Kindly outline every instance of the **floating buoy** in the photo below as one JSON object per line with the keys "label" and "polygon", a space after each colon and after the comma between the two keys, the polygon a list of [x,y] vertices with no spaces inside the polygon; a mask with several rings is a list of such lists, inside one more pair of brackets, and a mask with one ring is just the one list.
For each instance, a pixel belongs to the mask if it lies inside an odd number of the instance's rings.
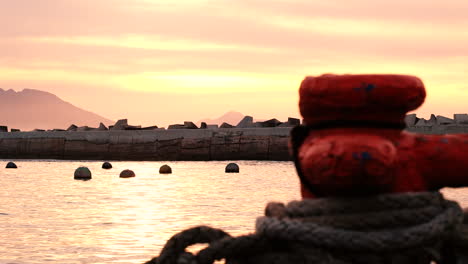
{"label": "floating buoy", "polygon": [[111,169],[112,168],[112,164],[108,162],[104,162],[102,165],[102,168],[105,169]]}
{"label": "floating buoy", "polygon": [[226,166],[225,171],[227,173],[239,173],[239,166],[237,164],[233,163],[230,163]]}
{"label": "floating buoy", "polygon": [[135,173],[131,170],[125,169],[127,170],[123,170],[120,174],[120,178],[128,178],[135,177]]}
{"label": "floating buoy", "polygon": [[74,179],[79,180],[90,180],[92,177],[91,171],[86,167],[80,167],[76,169],[74,175]]}
{"label": "floating buoy", "polygon": [[172,172],[172,171],[171,167],[165,164],[166,165],[161,166],[159,170],[159,173],[162,174],[171,174]]}
{"label": "floating buoy", "polygon": [[17,168],[17,165],[16,164],[12,162],[8,162],[6,166],[6,168]]}

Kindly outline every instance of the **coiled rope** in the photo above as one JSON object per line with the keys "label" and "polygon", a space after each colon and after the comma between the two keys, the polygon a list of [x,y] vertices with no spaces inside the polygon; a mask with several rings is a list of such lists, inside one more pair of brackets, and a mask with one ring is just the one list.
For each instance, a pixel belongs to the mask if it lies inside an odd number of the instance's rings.
{"label": "coiled rope", "polygon": [[[175,235],[166,243],[159,257],[155,257],[145,264],[210,264],[217,260],[225,259],[228,264],[297,263],[430,263],[465,263],[460,261],[468,255],[468,217],[464,217],[463,212],[456,202],[445,200],[439,192],[425,193],[384,194],[370,197],[348,198],[334,198],[294,201],[286,205],[279,203],[269,203],[266,208],[264,217],[257,218],[255,233],[238,237],[232,237],[224,231],[204,226],[192,228]],[[207,247],[195,254],[186,251],[187,247],[199,243],[209,243]]]}

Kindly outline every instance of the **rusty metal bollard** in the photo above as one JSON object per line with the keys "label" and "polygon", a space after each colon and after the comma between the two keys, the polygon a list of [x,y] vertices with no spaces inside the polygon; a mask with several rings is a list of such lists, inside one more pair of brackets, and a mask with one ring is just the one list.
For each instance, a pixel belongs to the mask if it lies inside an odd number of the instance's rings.
{"label": "rusty metal bollard", "polygon": [[328,74],[316,77],[306,77],[300,85],[300,109],[305,125],[296,127],[292,132],[292,146],[295,163],[301,182],[302,198],[309,198],[333,196],[352,196],[388,193],[431,191],[446,187],[468,186],[468,171],[465,166],[468,162],[468,135],[425,135],[406,132],[404,120],[406,113],[419,107],[424,101],[426,94],[422,81],[418,77],[403,75],[337,75]]}

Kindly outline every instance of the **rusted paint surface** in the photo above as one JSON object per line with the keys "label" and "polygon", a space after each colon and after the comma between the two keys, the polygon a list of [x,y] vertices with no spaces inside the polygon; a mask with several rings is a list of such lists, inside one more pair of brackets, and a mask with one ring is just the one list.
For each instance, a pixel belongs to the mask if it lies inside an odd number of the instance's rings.
{"label": "rusted paint surface", "polygon": [[[403,123],[406,113],[417,108],[424,102],[425,92],[422,82],[416,77],[400,75],[326,75],[306,78],[300,87],[300,109],[306,124],[314,126],[298,150],[298,160],[302,175],[314,190],[302,184],[301,188],[304,199],[320,196],[362,195],[389,192],[406,192],[436,190],[445,187],[468,186],[468,171],[466,167],[468,156],[467,134],[453,135],[422,135],[404,131],[397,125]],[[320,128],[320,125],[328,123],[336,124]]]}

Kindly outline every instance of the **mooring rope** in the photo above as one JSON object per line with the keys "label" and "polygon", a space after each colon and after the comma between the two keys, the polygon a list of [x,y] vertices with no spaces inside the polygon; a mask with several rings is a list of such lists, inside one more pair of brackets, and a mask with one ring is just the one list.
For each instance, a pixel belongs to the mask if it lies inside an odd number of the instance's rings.
{"label": "mooring rope", "polygon": [[[257,219],[255,233],[238,237],[232,237],[224,231],[204,226],[192,228],[175,235],[167,242],[159,257],[149,260],[146,264],[209,264],[217,260],[225,259],[228,264],[297,263],[428,263],[432,261],[440,263],[464,263],[451,261],[455,259],[461,260],[464,254],[468,254],[468,217],[464,217],[463,212],[457,203],[445,200],[440,193],[406,193],[404,194],[388,194],[369,197],[351,198],[335,198],[295,201],[286,205],[279,203],[271,203],[266,206],[265,216]],[[210,243],[196,255],[186,251],[187,247],[199,243]]]}

